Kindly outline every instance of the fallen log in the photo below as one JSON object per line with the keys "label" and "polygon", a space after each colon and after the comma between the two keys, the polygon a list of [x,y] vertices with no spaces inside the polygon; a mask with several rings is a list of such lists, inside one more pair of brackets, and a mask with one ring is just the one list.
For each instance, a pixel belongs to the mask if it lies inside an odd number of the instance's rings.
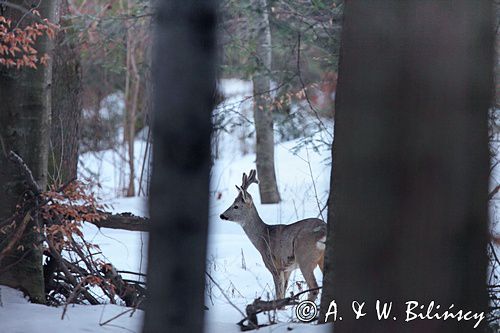
{"label": "fallen log", "polygon": [[97,221],[86,221],[95,225],[99,228],[104,228],[119,229],[131,231],[141,231],[145,232],[149,231],[149,218],[145,217],[136,216],[130,213],[112,214],[108,212],[99,212],[104,215],[105,215],[105,219]]}
{"label": "fallen log", "polygon": [[[281,299],[266,301],[264,301],[259,298],[255,299],[253,303],[246,305],[246,317],[241,320],[236,324],[240,326],[241,331],[248,331],[271,325],[276,324],[273,322],[266,324],[259,324],[257,318],[257,314],[282,309],[286,306],[295,305],[299,304],[299,297],[304,294],[313,291],[321,289],[323,287],[317,287],[297,293],[297,294]],[[246,321],[249,324],[245,324]]]}

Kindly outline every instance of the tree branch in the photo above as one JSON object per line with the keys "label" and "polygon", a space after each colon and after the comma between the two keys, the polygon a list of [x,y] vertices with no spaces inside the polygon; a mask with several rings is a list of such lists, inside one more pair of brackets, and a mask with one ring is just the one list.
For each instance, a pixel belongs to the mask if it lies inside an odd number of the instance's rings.
{"label": "tree branch", "polygon": [[27,183],[28,188],[36,195],[39,195],[42,191],[40,187],[34,178],[34,177],[31,171],[27,165],[24,161],[18,154],[13,151],[10,151],[8,155],[9,160],[17,167],[21,174],[25,179]]}

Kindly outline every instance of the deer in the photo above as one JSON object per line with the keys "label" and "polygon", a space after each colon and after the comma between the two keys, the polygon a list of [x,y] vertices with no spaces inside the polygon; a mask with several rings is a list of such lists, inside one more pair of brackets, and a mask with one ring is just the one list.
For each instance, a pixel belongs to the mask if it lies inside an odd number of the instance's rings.
{"label": "deer", "polygon": [[270,272],[273,278],[275,289],[275,295],[277,299],[284,299],[287,288],[289,277],[294,270],[298,268],[304,277],[310,291],[307,298],[311,301],[315,301],[319,292],[318,285],[313,272],[318,265],[322,273],[323,271],[326,234],[326,222],[316,218],[307,218],[288,225],[281,224],[273,225],[266,224],[260,217],[250,194],[247,190],[252,183],[258,184],[255,170],[251,170],[248,176],[243,173],[241,186],[236,185],[238,195],[230,207],[220,215],[220,219],[237,223],[241,226],[251,242],[260,253],[265,266]]}

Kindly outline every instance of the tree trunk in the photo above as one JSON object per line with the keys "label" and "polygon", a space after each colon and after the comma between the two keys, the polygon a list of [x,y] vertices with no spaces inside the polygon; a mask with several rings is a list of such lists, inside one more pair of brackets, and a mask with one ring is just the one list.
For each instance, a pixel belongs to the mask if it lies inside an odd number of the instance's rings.
{"label": "tree trunk", "polygon": [[[0,135],[1,141],[0,166],[0,221],[13,215],[17,205],[25,190],[24,179],[8,161],[5,153],[12,150],[22,157],[33,173],[34,177],[42,188],[45,187],[47,175],[47,161],[50,131],[50,101],[51,67],[50,62],[48,66],[39,65],[37,69],[23,68],[19,69],[0,67]],[[27,293],[34,302],[45,302],[42,266],[42,257],[41,246],[38,233],[33,229],[37,226],[35,218],[29,223],[22,241],[10,257],[4,259],[0,268],[0,285],[6,285],[20,289]],[[53,21],[55,1],[46,0],[41,2],[38,9],[42,17]],[[13,19],[13,26],[24,13],[7,7],[4,16]],[[36,48],[41,55],[50,49],[50,42],[44,37],[38,41]],[[25,2],[16,0],[12,3],[23,6]],[[0,244],[4,244],[5,240],[0,232]]]}
{"label": "tree trunk", "polygon": [[498,109],[500,106],[500,4],[498,1],[494,1],[493,4],[495,23],[495,50],[494,73],[494,80],[495,84],[494,89],[494,107]]}
{"label": "tree trunk", "polygon": [[194,333],[203,331],[206,246],[207,246],[211,111],[213,106],[213,90],[215,86],[215,1],[165,1],[160,3],[157,21],[155,61],[154,60],[155,90],[153,141],[153,172],[150,193],[150,210],[151,220],[148,259],[148,302],[143,332],[179,332]]}
{"label": "tree trunk", "polygon": [[[335,332],[472,332],[477,320],[413,320],[406,322],[408,301],[418,301],[423,307],[413,311],[424,315],[431,300],[441,307],[431,312],[441,314],[454,303],[453,314],[460,310],[478,312],[487,311],[486,272],[488,165],[487,112],[490,105],[492,88],[493,43],[490,2],[461,0],[450,2],[423,0],[378,2],[365,0],[346,2],[337,97],[331,192],[328,216],[328,233],[321,313],[323,319],[331,301],[335,299],[341,319],[335,322]],[[376,301],[394,303],[388,320],[378,320],[375,309]],[[353,300],[365,303],[366,316],[355,321],[351,305]]]}
{"label": "tree trunk", "polygon": [[[136,122],[136,118],[138,102],[138,96],[140,85],[140,79],[136,63],[136,51],[137,43],[134,35],[133,24],[128,24],[127,29],[127,50],[126,65],[127,69],[126,78],[126,94],[125,92],[126,109],[124,135],[124,140],[127,145],[129,176],[126,196],[131,197],[135,195],[135,153],[134,149]],[[131,0],[127,0],[127,11],[128,15],[132,15],[131,10],[133,4]]]}
{"label": "tree trunk", "polygon": [[[67,31],[61,28],[56,37],[53,56],[52,87],[52,122],[49,158],[49,182],[53,184],[63,184],[77,177],[77,171],[80,136],[80,126],[82,114],[81,93],[81,71],[79,54],[75,44],[67,39]],[[69,15],[68,0],[60,0],[57,16],[61,27],[66,28],[71,25],[71,21],[67,21],[64,16]]]}
{"label": "tree trunk", "polygon": [[278,203],[280,200],[276,179],[274,160],[274,139],[272,109],[270,106],[270,76],[272,59],[271,36],[268,14],[267,4],[266,0],[252,0],[252,4],[254,12],[253,23],[255,30],[256,54],[256,69],[253,75],[254,115],[256,134],[256,165],[259,181],[259,190],[262,204],[273,203]]}

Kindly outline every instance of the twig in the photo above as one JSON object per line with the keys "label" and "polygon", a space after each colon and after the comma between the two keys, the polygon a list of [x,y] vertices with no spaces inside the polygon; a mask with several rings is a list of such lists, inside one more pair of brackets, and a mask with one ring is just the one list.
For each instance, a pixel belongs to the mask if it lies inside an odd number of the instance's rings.
{"label": "twig", "polygon": [[135,280],[125,279],[122,278],[122,281],[131,284],[129,283],[135,284],[139,284],[146,285],[146,282],[140,281]]}
{"label": "twig", "polygon": [[16,230],[14,234],[15,235],[10,236],[10,239],[8,244],[4,247],[0,253],[0,263],[1,263],[5,256],[7,254],[11,251],[14,246],[21,238],[25,230],[27,225],[31,219],[30,211],[28,211],[23,219],[21,223]]}
{"label": "twig", "polygon": [[333,139],[333,136],[328,130],[321,119],[315,107],[313,106],[308,94],[306,90],[306,86],[304,82],[301,74],[300,59],[301,37],[300,33],[299,32],[297,39],[298,39],[297,44],[298,44],[297,49],[297,63],[296,61],[298,77],[301,84],[304,95],[309,106],[313,112],[319,123],[324,129],[327,134]]}
{"label": "twig", "polygon": [[315,182],[311,166],[308,150],[307,146],[304,148],[306,148],[307,162],[311,179],[315,196],[316,203],[318,207],[319,213],[321,217],[322,220],[325,220],[323,216],[321,206],[319,200]]}
{"label": "twig", "polygon": [[31,10],[29,10],[22,6],[6,1],[1,1],[0,4],[22,12],[24,14],[23,17],[23,19],[25,15],[27,15],[41,23],[46,23],[41,18],[34,14],[33,14]]}
{"label": "twig", "polygon": [[489,192],[488,196],[488,200],[491,200],[500,190],[500,184],[496,186],[493,190]]}
{"label": "twig", "polygon": [[68,305],[73,302],[75,298],[79,295],[80,291],[85,280],[81,280],[76,286],[71,293],[69,297],[68,297],[64,307],[63,312],[61,316],[61,320],[63,320],[65,315],[66,314]]}
{"label": "twig", "polygon": [[245,316],[245,314],[233,303],[225,293],[221,287],[213,278],[208,272],[205,272],[206,274],[209,278],[219,290],[231,306],[237,310],[244,318]]}
{"label": "twig", "polygon": [[117,270],[118,273],[126,274],[137,275],[146,277],[147,275],[143,273],[137,272],[128,271],[124,270]]}
{"label": "twig", "polygon": [[144,299],[141,299],[136,306],[135,306],[120,313],[102,323],[100,321],[99,325],[102,326],[103,326],[118,318],[127,313],[131,312],[130,318],[133,314],[134,314],[139,306]]}
{"label": "twig", "polygon": [[99,323],[100,326],[103,326],[116,319],[127,313],[131,312],[135,310],[135,308],[130,308],[109,319],[102,323]]}

